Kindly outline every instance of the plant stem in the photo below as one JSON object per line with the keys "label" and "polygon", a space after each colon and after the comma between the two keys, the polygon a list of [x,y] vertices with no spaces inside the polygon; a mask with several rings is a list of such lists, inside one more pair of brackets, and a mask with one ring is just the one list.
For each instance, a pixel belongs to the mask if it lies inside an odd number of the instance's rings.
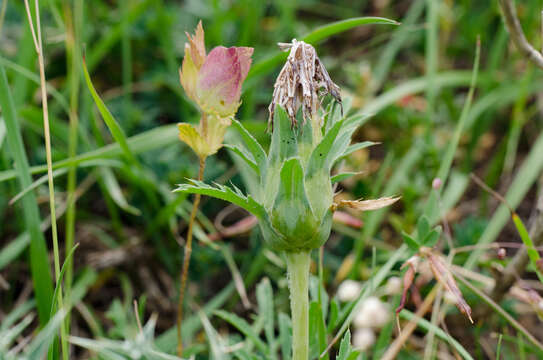
{"label": "plant stem", "polygon": [[[63,7],[65,17],[66,33],[66,56],[70,94],[69,133],[69,157],[74,158],[77,152],[78,134],[78,119],[80,66],[79,57],[79,39],[80,29],[76,29],[82,17],[82,0],[78,0],[73,3],[73,12],[70,0],[64,0]],[[76,209],[75,194],[77,183],[77,167],[74,163],[68,170],[67,181],[67,205],[65,223],[65,254],[69,254],[73,247],[75,235],[75,225]],[[65,296],[68,302],[70,302],[73,276],[73,263],[72,259],[67,259],[65,279]],[[70,327],[70,313],[68,312],[65,320],[67,333]]]}
{"label": "plant stem", "polygon": [[[177,351],[179,357],[182,357],[183,345],[182,340],[181,329],[183,314],[183,305],[189,264],[192,251],[192,242],[193,228],[195,219],[201,198],[201,194],[195,194],[192,211],[191,212],[188,227],[185,249],[184,250],[184,260],[180,280],[180,287],[177,320],[177,330],[178,346]],[[201,156],[199,163],[198,181],[202,181],[203,179],[206,158]]]}
{"label": "plant stem", "polygon": [[309,275],[310,253],[309,251],[296,252],[286,252],[287,266],[287,270],[289,283],[293,332],[292,337],[292,360],[308,360],[309,344],[308,329],[309,325],[308,320],[308,281]]}
{"label": "plant stem", "polygon": [[[46,156],[48,180],[49,198],[51,221],[51,228],[53,244],[55,277],[58,288],[57,309],[63,309],[63,296],[62,285],[60,282],[60,259],[59,250],[57,229],[54,184],[52,166],[51,141],[50,130],[45,72],[40,18],[39,5],[38,0],[35,0],[36,31],[35,32],[28,0],[25,0],[25,6],[27,13],[29,24],[33,37],[35,47],[38,58],[40,77],[40,82],[43,119]],[[60,327],[62,354],[64,360],[68,360],[69,356],[69,352],[66,327],[64,319]]]}

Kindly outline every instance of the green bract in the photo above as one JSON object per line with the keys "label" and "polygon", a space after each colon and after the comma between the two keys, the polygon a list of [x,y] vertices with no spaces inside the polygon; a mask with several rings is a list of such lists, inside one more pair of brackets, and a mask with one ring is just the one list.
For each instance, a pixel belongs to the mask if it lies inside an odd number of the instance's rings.
{"label": "green bract", "polygon": [[353,131],[366,120],[368,116],[358,115],[344,118],[337,107],[330,107],[322,128],[320,139],[315,140],[310,121],[299,128],[293,128],[290,120],[284,109],[279,105],[274,115],[272,139],[268,154],[247,130],[239,122],[234,120],[234,126],[243,141],[242,146],[232,145],[228,146],[250,166],[252,174],[259,186],[255,193],[246,196],[239,189],[216,184],[212,186],[192,180],[187,184],[179,185],[175,191],[190,193],[199,193],[228,201],[245,209],[257,217],[266,243],[275,251],[300,252],[320,247],[329,237],[332,223],[333,207],[332,167],[336,161],[352,151],[349,146]]}

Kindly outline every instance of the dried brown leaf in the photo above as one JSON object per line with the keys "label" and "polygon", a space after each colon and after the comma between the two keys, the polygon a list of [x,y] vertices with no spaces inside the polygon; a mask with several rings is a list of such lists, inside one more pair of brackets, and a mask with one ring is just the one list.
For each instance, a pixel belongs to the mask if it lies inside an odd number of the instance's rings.
{"label": "dried brown leaf", "polygon": [[376,210],[390,205],[394,203],[400,199],[400,197],[383,197],[383,198],[367,200],[342,200],[334,206],[337,207],[335,208],[344,206],[352,208],[361,211],[367,211]]}
{"label": "dried brown leaf", "polygon": [[450,270],[441,258],[429,251],[425,254],[428,260],[433,274],[437,281],[448,291],[453,294],[455,299],[457,308],[465,315],[467,316],[471,323],[473,323],[473,320],[471,316],[472,312],[471,308],[464,299],[462,294]]}

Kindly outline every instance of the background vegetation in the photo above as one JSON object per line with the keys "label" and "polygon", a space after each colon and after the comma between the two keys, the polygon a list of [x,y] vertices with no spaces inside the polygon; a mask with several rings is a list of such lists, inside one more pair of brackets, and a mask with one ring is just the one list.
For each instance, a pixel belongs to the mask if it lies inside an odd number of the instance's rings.
{"label": "background vegetation", "polygon": [[[342,170],[362,173],[340,182],[341,197],[356,199],[401,194],[402,200],[390,209],[349,216],[347,221],[335,223],[332,238],[324,248],[321,278],[328,296],[317,301],[320,313],[330,313],[323,338],[315,339],[313,356],[350,326],[356,303],[377,295],[388,307],[390,319],[374,332],[378,339],[361,357],[380,359],[386,351],[400,359],[431,358],[542,358],[542,321],[537,315],[542,287],[531,264],[527,274],[517,273],[519,294],[510,293],[489,306],[485,293],[492,294],[494,281],[522,243],[507,207],[470,180],[472,172],[503,196],[529,229],[542,186],[543,144],[541,108],[542,73],[512,45],[496,1],[402,0],[319,1],[301,0],[253,1],[175,1],[157,0],[117,1],[48,0],[40,2],[55,181],[55,197],[61,265],[66,261],[63,294],[71,305],[69,333],[73,359],[97,356],[104,358],[165,358],[176,351],[175,318],[178,277],[191,198],[171,190],[198,172],[198,162],[192,151],[178,140],[175,123],[199,121],[197,110],[186,98],[177,78],[187,31],[192,32],[199,18],[203,21],[208,49],[217,45],[254,47],[253,66],[244,87],[238,118],[263,144],[268,144],[267,108],[282,61],[276,43],[311,35],[323,62],[346,98],[352,98],[352,111],[374,114],[355,134],[353,141],[373,141],[381,144],[354,152],[342,163]],[[52,311],[54,284],[51,225],[37,56],[22,1],[0,1],[0,65],[9,81],[0,85],[0,329],[0,359],[11,349],[32,354],[48,344],[37,335]],[[203,197],[190,268],[184,337],[189,345],[184,355],[199,358],[275,358],[288,353],[288,304],[284,259],[264,247],[257,227],[221,237],[221,231],[248,215],[217,200]],[[403,276],[400,267],[407,258],[401,232],[412,233],[422,213],[443,226],[445,232],[438,246],[468,281],[460,281],[462,293],[474,311],[474,325],[445,302],[426,272],[417,285],[420,300],[438,298],[432,308],[426,307],[424,321],[412,316],[425,306],[410,298],[400,317],[403,337],[398,337],[393,312],[401,296],[383,286],[391,278]],[[208,159],[204,180],[246,187],[236,155],[225,149]],[[541,49],[540,0],[517,1],[518,14],[528,40]],[[360,16],[377,16],[397,20],[401,25],[346,26],[338,31],[314,33],[320,26]],[[350,303],[334,300],[339,285],[347,278],[364,284],[362,295]],[[83,55],[95,88],[116,121],[102,116],[83,77]],[[58,315],[41,334],[51,340],[62,320]],[[439,176],[444,182],[441,190],[432,194],[432,180]],[[468,91],[471,80],[476,80],[471,105]],[[478,38],[480,42],[479,70],[475,71]],[[314,253],[313,273],[317,276],[318,258]],[[496,253],[499,247],[508,248],[504,257]],[[408,324],[418,324],[412,334]]]}

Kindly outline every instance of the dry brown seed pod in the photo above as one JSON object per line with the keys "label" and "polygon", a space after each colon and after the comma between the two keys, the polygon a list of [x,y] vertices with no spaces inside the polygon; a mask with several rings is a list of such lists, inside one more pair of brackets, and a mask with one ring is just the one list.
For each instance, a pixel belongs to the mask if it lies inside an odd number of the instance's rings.
{"label": "dry brown seed pod", "polygon": [[327,94],[331,95],[341,104],[340,88],[333,82],[321,61],[317,55],[315,48],[311,45],[304,42],[293,39],[291,43],[278,43],[279,48],[283,51],[291,51],[285,64],[277,77],[274,87],[273,98],[269,106],[269,124],[272,124],[275,108],[278,104],[283,107],[291,120],[293,126],[297,126],[296,113],[301,106],[304,124],[308,117],[315,122],[314,126],[322,126],[321,121],[317,115],[317,111],[320,106],[320,98]]}

